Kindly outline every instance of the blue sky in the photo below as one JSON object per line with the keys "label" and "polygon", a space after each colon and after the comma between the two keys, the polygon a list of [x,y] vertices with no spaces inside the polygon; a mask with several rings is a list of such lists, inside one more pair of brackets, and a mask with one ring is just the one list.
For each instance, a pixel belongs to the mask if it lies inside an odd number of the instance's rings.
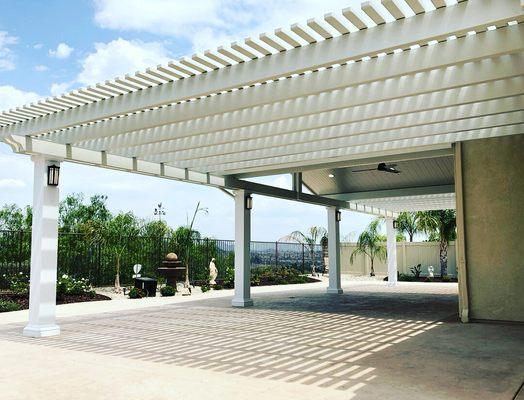
{"label": "blue sky", "polygon": [[[360,0],[269,0],[265,1],[245,0],[198,0],[194,2],[171,0],[130,0],[22,1],[0,0],[0,111],[128,73],[237,40],[305,20],[360,3]],[[234,238],[233,201],[217,189],[65,163],[62,167],[61,197],[71,193],[83,192],[87,196],[98,193],[108,194],[111,211],[132,211],[142,218],[151,218],[155,205],[162,201],[166,208],[168,222],[175,226],[184,223],[198,200],[209,209],[209,214],[200,218],[196,227],[205,234],[220,238]],[[252,236],[254,240],[275,240],[294,230],[304,230],[313,225],[326,225],[325,208],[256,196],[253,214]],[[32,197],[32,164],[28,157],[13,154],[8,146],[0,143],[0,203],[30,204]],[[372,218],[362,214],[345,212],[341,227],[342,236],[352,235],[353,240]],[[291,185],[288,175],[260,179],[265,183],[286,187]]]}

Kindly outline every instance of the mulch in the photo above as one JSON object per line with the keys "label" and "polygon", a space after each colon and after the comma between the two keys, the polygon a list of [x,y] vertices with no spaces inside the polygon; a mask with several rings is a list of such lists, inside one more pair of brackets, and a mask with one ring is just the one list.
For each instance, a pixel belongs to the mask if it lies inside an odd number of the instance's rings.
{"label": "mulch", "polygon": [[[95,294],[94,296],[84,295],[66,295],[60,298],[57,298],[57,304],[65,304],[82,302],[99,301],[111,300],[111,298],[107,296],[99,294]],[[29,309],[29,300],[28,296],[22,296],[7,292],[2,292],[0,295],[0,300],[9,301],[15,302],[20,305],[21,309]]]}

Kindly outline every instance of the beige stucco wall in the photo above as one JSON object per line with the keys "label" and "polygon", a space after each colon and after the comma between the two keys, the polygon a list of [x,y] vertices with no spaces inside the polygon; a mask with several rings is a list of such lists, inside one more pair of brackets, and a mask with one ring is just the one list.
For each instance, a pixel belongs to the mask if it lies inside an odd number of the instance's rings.
{"label": "beige stucco wall", "polygon": [[462,146],[462,158],[464,209],[465,243],[469,296],[469,310],[471,319],[480,319],[524,321],[524,134],[518,135],[464,142]]}
{"label": "beige stucco wall", "polygon": [[[440,275],[439,246],[439,242],[397,242],[397,268],[400,273],[411,274],[410,268],[421,263],[422,276],[428,275],[428,267],[433,265],[435,275]],[[341,243],[341,271],[343,274],[364,275],[368,275],[370,271],[370,265],[369,258],[362,255],[357,255],[352,265],[350,262],[350,256],[356,247],[356,243]],[[456,276],[456,259],[455,242],[450,242],[448,249],[448,276]],[[387,275],[387,261],[375,260],[374,270],[377,275]]]}

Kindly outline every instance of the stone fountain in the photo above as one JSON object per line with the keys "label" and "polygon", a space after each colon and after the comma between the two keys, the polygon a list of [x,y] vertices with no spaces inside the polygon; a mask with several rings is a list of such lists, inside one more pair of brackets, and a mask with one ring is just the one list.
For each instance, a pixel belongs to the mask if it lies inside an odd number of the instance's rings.
{"label": "stone fountain", "polygon": [[177,282],[179,280],[183,280],[185,277],[185,268],[182,264],[182,262],[178,260],[178,256],[174,253],[168,253],[165,258],[162,262],[161,266],[157,270],[158,274],[166,279],[166,284],[176,288]]}

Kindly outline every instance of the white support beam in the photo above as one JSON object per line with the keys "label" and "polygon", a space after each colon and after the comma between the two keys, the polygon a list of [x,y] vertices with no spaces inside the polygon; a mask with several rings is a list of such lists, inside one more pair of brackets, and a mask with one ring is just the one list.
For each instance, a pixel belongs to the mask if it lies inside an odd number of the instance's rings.
{"label": "white support beam", "polygon": [[[389,80],[395,78],[403,81],[404,91],[413,91],[412,85],[437,86],[447,85],[447,82],[455,82],[455,86],[464,86],[454,74],[458,74],[465,81],[483,82],[474,76],[478,73],[491,76],[490,80],[522,74],[522,70],[517,67],[522,61],[522,54],[504,57],[496,57],[505,54],[518,53],[524,49],[524,29],[519,25],[452,41],[375,59],[362,63],[358,63],[293,78],[205,99],[127,116],[86,126],[77,127],[69,131],[56,132],[48,135],[50,139],[73,144],[83,141],[110,136],[115,140],[119,134],[135,131],[134,136],[144,137],[140,130],[174,123],[225,112],[233,112],[251,107],[317,94],[321,97],[329,97],[324,94],[345,88],[374,83],[387,87],[386,93],[391,93],[394,87]],[[405,85],[410,76],[414,77],[413,84]],[[376,97],[382,92],[372,87]],[[419,77],[426,74],[424,81]],[[487,59],[481,62],[473,62],[481,59]],[[168,126],[168,132],[172,132]]]}
{"label": "white support beam", "polygon": [[251,210],[247,208],[247,200],[251,193],[242,190],[235,190],[234,194],[235,210],[235,265],[234,296],[232,303],[232,307],[245,307],[254,305],[250,293],[250,276],[251,272],[250,255],[251,229]]}
{"label": "white support beam", "polygon": [[58,219],[59,191],[58,186],[49,186],[47,182],[49,165],[58,165],[59,163],[50,161],[41,156],[31,158],[34,164],[33,203],[33,211],[31,245],[29,321],[23,332],[23,336],[36,337],[43,337],[57,335],[61,332],[56,322],[56,292],[57,270],[58,232]]}
{"label": "white support beam", "polygon": [[388,285],[392,286],[396,285],[397,281],[397,255],[396,234],[396,230],[394,227],[394,218],[386,218],[386,224],[387,246],[387,257],[388,279]]}
{"label": "white support beam", "polygon": [[388,53],[401,46],[405,47],[415,44],[422,44],[434,40],[442,40],[451,35],[459,36],[470,30],[482,30],[488,25],[500,25],[511,20],[522,20],[522,9],[518,2],[466,1],[451,7],[445,7],[430,13],[425,13],[388,24],[323,41],[316,44],[262,58],[186,79],[170,82],[143,90],[89,104],[31,120],[2,129],[9,134],[25,134],[33,135],[127,113],[187,99],[200,97],[230,89],[278,78],[290,75],[346,62],[350,53],[356,59],[381,53]]}
{"label": "white support beam", "polygon": [[335,207],[327,207],[328,231],[328,246],[329,268],[329,285],[327,289],[327,293],[334,294],[342,294],[341,281],[340,250],[340,235],[339,220],[338,216],[341,211]]}
{"label": "white support beam", "polygon": [[22,154],[37,155],[41,155],[51,159],[68,161],[76,163],[129,172],[198,184],[217,187],[224,187],[224,178],[210,174],[182,169],[161,163],[154,163],[142,160],[138,160],[98,151],[88,150],[63,144],[50,142],[49,141],[20,136],[10,136],[2,139],[16,152]]}
{"label": "white support beam", "polygon": [[[357,210],[356,205],[351,203],[311,194],[305,193],[301,191],[290,190],[271,186],[253,182],[241,180],[240,180],[230,176],[225,177],[225,187],[234,190],[242,190],[260,195],[312,204],[351,210]],[[392,213],[385,209],[379,208],[372,208],[368,209],[359,209],[358,211],[369,214],[387,217],[395,217],[396,213]]]}
{"label": "white support beam", "polygon": [[352,201],[370,199],[384,198],[406,196],[415,196],[431,194],[454,193],[454,184],[449,185],[443,185],[425,186],[402,188],[379,190],[360,192],[341,193],[329,194],[320,194],[323,196],[344,201]]}

